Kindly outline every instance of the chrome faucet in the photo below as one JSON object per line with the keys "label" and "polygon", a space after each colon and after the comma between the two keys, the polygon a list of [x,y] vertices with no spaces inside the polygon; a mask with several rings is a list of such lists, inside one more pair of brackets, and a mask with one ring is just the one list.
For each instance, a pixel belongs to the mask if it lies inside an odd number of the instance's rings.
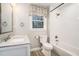
{"label": "chrome faucet", "polygon": [[8,35],[7,38],[4,39],[5,42],[10,39],[10,35]]}
{"label": "chrome faucet", "polygon": [[10,33],[7,38],[10,39],[10,35],[11,37]]}

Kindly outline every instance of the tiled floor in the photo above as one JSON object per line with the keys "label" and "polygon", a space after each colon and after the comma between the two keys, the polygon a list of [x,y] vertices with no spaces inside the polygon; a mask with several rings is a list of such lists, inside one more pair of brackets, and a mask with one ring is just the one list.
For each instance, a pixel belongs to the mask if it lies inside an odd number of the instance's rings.
{"label": "tiled floor", "polygon": [[40,51],[42,50],[36,50],[38,51],[33,51],[31,52],[31,56],[46,56]]}
{"label": "tiled floor", "polygon": [[[42,50],[35,50],[37,51],[33,51],[31,52],[31,56],[46,56],[40,51]],[[58,56],[54,51],[50,51],[52,52],[51,55],[52,56]]]}

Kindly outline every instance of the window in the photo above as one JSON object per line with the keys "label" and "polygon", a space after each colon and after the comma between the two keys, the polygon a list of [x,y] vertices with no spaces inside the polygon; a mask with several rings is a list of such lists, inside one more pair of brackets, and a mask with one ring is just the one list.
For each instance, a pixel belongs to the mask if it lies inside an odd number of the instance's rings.
{"label": "window", "polygon": [[32,28],[44,28],[44,21],[43,16],[38,16],[34,15],[33,17],[32,15]]}

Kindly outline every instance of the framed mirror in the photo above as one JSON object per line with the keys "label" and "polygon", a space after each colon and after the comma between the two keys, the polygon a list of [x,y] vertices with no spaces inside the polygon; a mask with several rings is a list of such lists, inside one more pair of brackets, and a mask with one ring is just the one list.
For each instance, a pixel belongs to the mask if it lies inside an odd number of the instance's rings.
{"label": "framed mirror", "polygon": [[0,3],[0,34],[12,32],[13,30],[13,14],[12,7],[10,3]]}

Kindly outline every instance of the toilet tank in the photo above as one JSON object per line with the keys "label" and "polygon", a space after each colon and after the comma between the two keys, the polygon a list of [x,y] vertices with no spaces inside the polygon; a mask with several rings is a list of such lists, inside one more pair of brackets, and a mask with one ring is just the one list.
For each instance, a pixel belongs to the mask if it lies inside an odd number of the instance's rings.
{"label": "toilet tank", "polygon": [[40,42],[42,43],[47,42],[47,35],[40,35]]}

